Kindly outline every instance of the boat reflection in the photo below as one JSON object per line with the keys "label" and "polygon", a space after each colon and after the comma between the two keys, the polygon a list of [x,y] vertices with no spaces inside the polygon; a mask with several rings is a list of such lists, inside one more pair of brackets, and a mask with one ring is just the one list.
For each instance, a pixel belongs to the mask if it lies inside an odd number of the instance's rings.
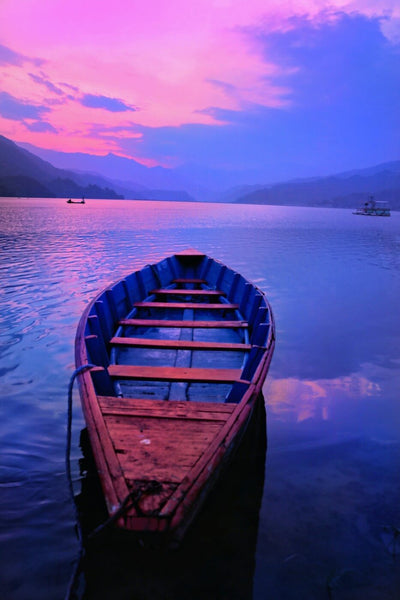
{"label": "boat reflection", "polygon": [[[252,596],[259,515],[263,491],[266,450],[266,417],[264,399],[261,395],[257,408],[240,447],[236,455],[190,528],[179,549],[147,547],[142,545],[133,534],[109,529],[91,540],[87,547],[83,567],[85,582],[84,599],[155,599],[194,600],[208,598],[251,600]],[[82,492],[77,498],[83,531],[86,535],[107,518],[97,475],[93,471],[86,431],[82,430],[81,441],[84,458],[81,462],[81,469],[85,476],[82,481]]]}

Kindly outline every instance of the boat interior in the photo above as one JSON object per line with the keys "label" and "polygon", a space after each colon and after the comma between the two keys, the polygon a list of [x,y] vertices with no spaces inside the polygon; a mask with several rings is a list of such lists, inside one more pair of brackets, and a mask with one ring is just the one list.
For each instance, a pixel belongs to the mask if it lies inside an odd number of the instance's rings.
{"label": "boat interior", "polygon": [[91,372],[97,395],[138,399],[232,403],[238,402],[254,376],[261,359],[272,340],[272,315],[264,295],[241,275],[217,261],[193,250],[171,256],[154,265],[149,265],[125,278],[106,290],[89,305],[84,334],[88,362],[101,367]]}

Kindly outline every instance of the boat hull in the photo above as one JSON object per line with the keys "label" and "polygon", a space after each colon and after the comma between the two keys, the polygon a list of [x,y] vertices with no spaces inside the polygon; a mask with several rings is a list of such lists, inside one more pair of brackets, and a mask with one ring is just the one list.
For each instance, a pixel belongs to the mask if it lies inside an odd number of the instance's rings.
{"label": "boat hull", "polygon": [[105,290],[88,306],[79,323],[76,339],[76,366],[95,365],[78,375],[82,406],[94,457],[109,514],[114,517],[118,527],[143,534],[161,534],[169,539],[180,540],[239,444],[254,413],[271,360],[275,342],[275,327],[271,309],[264,294],[247,280],[224,265],[197,251],[190,250],[175,255],[130,275]]}
{"label": "boat hull", "polygon": [[353,212],[354,215],[367,216],[371,216],[390,217],[391,215],[390,210],[388,209],[358,209],[354,211]]}

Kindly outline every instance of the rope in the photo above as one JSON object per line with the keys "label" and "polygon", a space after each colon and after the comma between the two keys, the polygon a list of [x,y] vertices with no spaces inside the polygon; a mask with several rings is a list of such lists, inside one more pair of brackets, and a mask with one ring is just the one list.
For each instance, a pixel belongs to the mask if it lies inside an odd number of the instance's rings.
{"label": "rope", "polygon": [[116,511],[103,523],[96,528],[84,538],[80,520],[79,510],[74,493],[70,459],[72,430],[72,404],[73,387],[76,377],[83,372],[96,366],[91,364],[86,364],[76,369],[70,379],[68,390],[67,436],[65,460],[66,472],[70,494],[74,505],[77,535],[79,544],[79,548],[78,557],[68,584],[67,592],[65,596],[65,600],[74,600],[78,598],[76,590],[83,560],[85,556],[85,542],[89,541],[100,534],[133,505],[137,513],[146,516],[151,516],[153,511],[145,512],[139,507],[139,501],[143,495],[159,493],[163,486],[157,481],[153,480],[143,483],[142,481],[141,486],[130,492],[129,492]]}
{"label": "rope", "polygon": [[152,516],[158,512],[157,510],[153,511],[143,511],[139,505],[139,501],[143,495],[148,495],[158,493],[162,490],[162,484],[155,480],[149,480],[151,481],[141,483],[141,489],[138,487],[127,494],[127,495],[121,503],[117,510],[103,523],[96,528],[87,536],[87,541],[92,539],[103,531],[111,524],[118,520],[121,515],[133,506],[139,516]]}
{"label": "rope", "polygon": [[71,462],[70,458],[71,448],[72,426],[72,404],[73,386],[77,376],[86,370],[94,367],[96,365],[86,364],[76,369],[71,376],[68,389],[67,433],[65,460],[65,463],[68,485],[75,511],[76,527],[79,545],[79,551],[77,560],[70,579],[66,595],[64,600],[70,600],[77,597],[76,594],[76,590],[77,582],[85,552],[84,550],[83,535],[79,517],[79,512],[74,493],[71,469]]}

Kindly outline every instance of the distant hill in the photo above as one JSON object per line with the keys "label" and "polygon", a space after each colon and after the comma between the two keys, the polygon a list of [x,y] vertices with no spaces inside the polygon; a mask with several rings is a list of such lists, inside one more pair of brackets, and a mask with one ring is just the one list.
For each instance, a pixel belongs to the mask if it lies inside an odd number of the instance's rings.
{"label": "distant hill", "polygon": [[[94,198],[158,200],[196,201],[185,189],[179,189],[172,177],[169,189],[161,187],[156,187],[157,182],[151,179],[152,188],[135,182],[124,181],[100,174],[104,172],[118,174],[121,161],[127,171],[134,163],[139,170],[150,171],[147,167],[128,159],[111,155],[107,157],[100,157],[77,153],[64,153],[36,148],[28,144],[18,145],[4,137],[0,135],[0,194],[4,195],[36,197],[40,196],[61,197],[79,197]],[[29,177],[45,187],[49,193],[41,194],[39,186],[27,181],[22,177]],[[18,184],[16,179],[5,182],[4,177],[22,178]]]}
{"label": "distant hill", "polygon": [[71,170],[78,176],[86,180],[100,180],[107,182],[119,193],[130,199],[172,200],[181,201],[196,201],[192,191],[202,193],[202,189],[198,190],[195,186],[191,185],[188,179],[176,174],[174,170],[161,167],[148,167],[134,160],[112,154],[101,156],[79,153],[69,153],[39,148],[27,143],[19,144],[19,146],[26,150],[47,161],[58,168]]}
{"label": "distant hill", "polygon": [[19,147],[14,142],[0,135],[0,193],[4,196],[49,197],[67,197],[108,198],[119,199],[123,197],[110,188],[101,186],[93,182],[88,182],[82,177],[70,171],[57,169],[52,165],[24,149]]}
{"label": "distant hill", "polygon": [[12,175],[4,177],[0,177],[0,197],[40,197],[44,198],[49,197],[55,197],[52,191],[51,191],[34,178],[22,175]]}
{"label": "distant hill", "polygon": [[234,201],[238,203],[324,207],[348,208],[355,207],[364,202],[369,195],[373,195],[376,201],[388,201],[392,209],[400,211],[400,161],[389,162],[371,168],[343,173],[333,176],[291,181],[259,188],[246,193],[237,195]]}
{"label": "distant hill", "polygon": [[100,174],[122,187],[114,189],[137,190],[142,188],[143,192],[132,196],[122,192],[128,198],[178,199],[182,200],[184,194],[188,200],[219,202],[224,200],[221,196],[227,189],[261,180],[265,184],[264,175],[258,171],[218,169],[190,163],[173,168],[168,168],[159,166],[148,167],[132,159],[115,155],[111,153],[101,156],[79,153],[60,152],[36,147],[26,143],[20,143],[19,145],[59,168],[68,169],[87,174]]}
{"label": "distant hill", "polygon": [[80,197],[93,198],[121,198],[145,200],[204,201],[234,203],[353,208],[364,202],[371,193],[378,200],[388,200],[393,210],[400,210],[400,160],[328,176],[286,181],[279,183],[260,183],[261,175],[255,171],[240,171],[234,172],[192,165],[185,165],[172,169],[161,167],[147,167],[134,160],[114,155],[98,156],[81,153],[67,153],[38,148],[27,144],[17,144],[0,135],[0,194],[18,196]]}
{"label": "distant hill", "polygon": [[0,195],[15,197],[58,197],[112,199],[126,199],[193,201],[195,200],[184,190],[149,189],[141,185],[130,187],[126,184],[109,179],[95,173],[78,172],[71,170],[58,168],[24,148],[22,148],[3,136],[0,136]]}

